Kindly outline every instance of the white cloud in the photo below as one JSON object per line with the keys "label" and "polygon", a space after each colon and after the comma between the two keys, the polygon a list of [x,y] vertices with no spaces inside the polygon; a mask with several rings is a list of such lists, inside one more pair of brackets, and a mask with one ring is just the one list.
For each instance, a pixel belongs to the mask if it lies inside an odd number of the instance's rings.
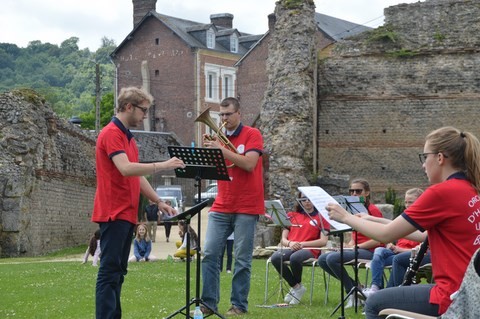
{"label": "white cloud", "polygon": [[[132,0],[44,0],[40,1],[24,0],[3,0],[0,12],[0,42],[14,43],[21,47],[27,46],[30,41],[39,40],[44,43],[49,42],[58,45],[65,40],[74,36],[80,38],[79,45],[81,49],[87,47],[94,51],[100,46],[102,36],[114,39],[118,45],[133,28],[133,9]],[[210,21],[210,14],[229,12],[234,15],[234,26],[241,31],[253,34],[258,34],[266,32],[268,25],[267,15],[274,12],[276,0],[184,0],[180,1],[164,0],[157,0],[156,11],[160,13],[190,20],[206,23]],[[316,11],[332,16],[357,23],[364,24],[372,20],[377,19],[366,25],[375,27],[383,23],[383,8],[400,3],[418,2],[416,0],[340,0],[332,1],[316,0]]]}

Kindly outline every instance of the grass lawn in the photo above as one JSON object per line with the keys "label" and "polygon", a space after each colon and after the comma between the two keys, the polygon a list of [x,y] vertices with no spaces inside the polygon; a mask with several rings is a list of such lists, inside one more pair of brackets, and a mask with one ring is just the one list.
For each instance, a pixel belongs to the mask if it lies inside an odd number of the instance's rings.
{"label": "grass lawn", "polygon": [[[84,265],[80,264],[81,256],[87,246],[82,246],[44,257],[32,258],[14,258],[0,259],[0,318],[94,318],[94,300],[96,276],[98,268],[91,266],[91,261]],[[140,263],[130,264],[122,291],[122,300],[123,318],[165,318],[185,305],[185,263],[163,260],[155,263]],[[242,318],[260,318],[265,319],[292,318],[338,318],[342,315],[339,309],[333,316],[329,316],[340,299],[340,283],[336,280],[330,279],[329,302],[324,306],[324,295],[323,273],[319,267],[315,270],[315,286],[312,305],[309,306],[310,268],[304,268],[303,280],[307,290],[300,305],[284,308],[263,308],[258,306],[264,305],[265,287],[265,259],[254,259],[252,269],[251,288],[249,298],[249,313]],[[230,306],[229,299],[232,274],[221,274],[221,300],[218,311],[223,315]],[[274,268],[270,266],[268,301],[269,305],[282,302],[279,291],[279,281]],[[191,298],[195,297],[195,284],[196,262],[191,264]],[[356,314],[353,308],[345,310],[345,318],[364,318],[360,308]],[[361,269],[358,276],[362,281],[365,277],[365,273]],[[185,314],[177,314],[175,318],[185,318]],[[72,261],[72,256],[79,260]]]}

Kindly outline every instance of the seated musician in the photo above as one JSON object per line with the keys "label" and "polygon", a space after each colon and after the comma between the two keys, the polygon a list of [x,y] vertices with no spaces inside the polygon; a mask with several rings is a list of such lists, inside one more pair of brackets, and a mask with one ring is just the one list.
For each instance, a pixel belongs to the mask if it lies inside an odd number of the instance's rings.
{"label": "seated musician", "polygon": [[[397,241],[396,244],[390,243],[385,246],[387,247],[376,247],[370,266],[372,277],[371,286],[364,289],[362,294],[358,297],[368,297],[371,295],[384,288],[383,276],[385,267],[391,265],[396,254],[407,252],[409,255],[412,249],[420,243],[403,238]],[[418,188],[413,188],[406,191],[405,196],[405,208],[408,208],[424,191]],[[388,286],[393,286],[394,275],[391,274]],[[401,274],[395,274],[398,276]]]}
{"label": "seated musician", "polygon": [[[347,293],[357,284],[349,275],[344,267],[340,263],[340,252],[333,252],[331,253],[321,255],[318,260],[319,266],[332,276],[339,279],[343,273],[343,278],[344,288]],[[377,217],[383,217],[382,213],[375,205],[370,202],[370,187],[368,182],[363,179],[356,179],[351,182],[349,192],[350,196],[361,196],[365,198],[365,207],[367,208],[368,214]],[[347,246],[351,248],[357,245],[358,259],[372,259],[373,255],[374,249],[383,245],[376,241],[371,239],[359,232],[355,235],[354,233],[351,239]],[[352,249],[343,252],[343,263],[354,260],[355,256],[355,251]],[[352,293],[344,308],[348,308],[353,306],[355,297]]]}
{"label": "seated musician", "polygon": [[[299,303],[306,290],[302,283],[302,263],[311,258],[317,258],[322,251],[318,249],[303,249],[310,247],[322,247],[326,245],[328,237],[321,232],[323,226],[329,229],[329,225],[320,215],[311,202],[300,193],[298,196],[298,202],[294,211],[286,214],[293,225],[288,228],[284,229],[282,233],[281,245],[287,248],[275,252],[271,257],[271,261],[275,268],[284,278],[291,288],[285,297],[285,302],[294,305]],[[285,265],[283,261],[290,261],[290,265]]]}
{"label": "seated musician", "polygon": [[[394,308],[430,316],[438,316],[444,314],[452,302],[450,296],[458,290],[470,261],[480,245],[480,217],[478,213],[480,209],[479,193],[480,189],[480,142],[472,133],[462,131],[452,127],[443,127],[428,134],[422,152],[418,155],[431,186],[430,185],[417,201],[391,222],[385,225],[376,223],[351,215],[340,206],[334,203],[327,204],[326,209],[331,219],[344,223],[373,238],[382,242],[390,242],[403,237],[420,242],[428,234],[428,241],[431,252],[434,284],[425,284],[396,287],[381,290],[367,299],[364,310],[367,319],[378,319],[380,311],[389,308]],[[466,318],[461,315],[455,318]]]}

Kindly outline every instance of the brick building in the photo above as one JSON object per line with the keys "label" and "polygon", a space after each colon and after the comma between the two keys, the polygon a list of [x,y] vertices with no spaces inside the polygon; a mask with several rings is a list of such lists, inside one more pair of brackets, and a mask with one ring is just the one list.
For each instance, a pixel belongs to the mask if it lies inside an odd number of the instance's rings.
{"label": "brick building", "polygon": [[132,31],[111,55],[117,70],[116,82],[117,91],[122,87],[133,85],[145,87],[155,98],[155,104],[152,108],[148,118],[144,123],[144,130],[165,132],[174,131],[182,144],[190,146],[193,141],[198,146],[199,137],[207,129],[205,125],[194,125],[195,117],[211,106],[210,114],[214,120],[218,120],[219,103],[224,97],[237,96],[236,71],[234,65],[260,37],[242,33],[233,27],[233,15],[227,13],[212,14],[210,23],[205,24],[159,14],[155,10],[156,0],[133,0],[133,10],[134,26]]}

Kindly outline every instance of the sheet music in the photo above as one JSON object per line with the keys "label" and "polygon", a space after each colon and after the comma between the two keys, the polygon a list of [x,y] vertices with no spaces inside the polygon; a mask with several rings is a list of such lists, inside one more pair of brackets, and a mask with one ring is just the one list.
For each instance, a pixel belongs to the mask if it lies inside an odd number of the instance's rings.
{"label": "sheet music", "polygon": [[279,225],[283,227],[288,227],[292,226],[291,222],[290,221],[287,217],[287,213],[282,204],[280,200],[265,200],[265,208],[268,215],[270,215],[275,224]]}
{"label": "sheet music", "polygon": [[333,220],[329,218],[328,213],[325,208],[328,203],[339,203],[324,190],[320,187],[316,186],[304,186],[302,187],[298,187],[298,190],[306,196],[316,208],[325,220],[334,228],[329,231],[337,230],[342,231],[348,231],[353,229],[349,225],[338,222]]}

